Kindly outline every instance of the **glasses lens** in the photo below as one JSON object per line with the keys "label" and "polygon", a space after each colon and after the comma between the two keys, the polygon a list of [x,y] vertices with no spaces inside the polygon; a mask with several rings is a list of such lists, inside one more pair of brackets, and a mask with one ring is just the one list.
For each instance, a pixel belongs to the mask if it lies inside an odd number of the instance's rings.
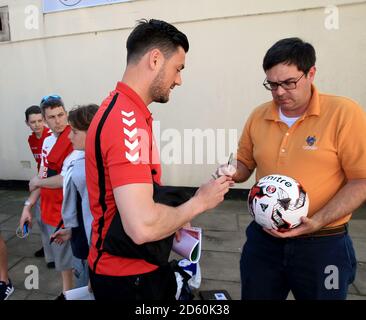
{"label": "glasses lens", "polygon": [[263,82],[264,87],[268,90],[273,91],[271,90],[276,90],[278,86],[278,84],[274,83],[265,82],[264,84]]}
{"label": "glasses lens", "polygon": [[283,89],[287,90],[291,90],[296,88],[296,82],[292,82],[292,81],[290,82],[283,82],[281,85]]}

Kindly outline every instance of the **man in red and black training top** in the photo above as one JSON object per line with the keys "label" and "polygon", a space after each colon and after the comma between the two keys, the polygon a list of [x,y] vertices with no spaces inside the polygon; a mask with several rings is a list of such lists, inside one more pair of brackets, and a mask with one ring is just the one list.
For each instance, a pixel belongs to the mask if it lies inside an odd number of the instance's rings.
{"label": "man in red and black training top", "polygon": [[[52,132],[45,124],[41,111],[40,106],[34,105],[27,108],[25,112],[25,122],[32,132],[32,133],[28,138],[28,143],[37,165],[37,173],[39,172],[41,161],[42,148],[43,142],[45,138],[52,134]],[[43,247],[33,254],[37,257],[45,257],[45,259],[49,268],[54,268],[54,264],[52,254],[47,248],[45,253]],[[35,214],[37,222],[41,230],[43,227],[40,215],[40,206],[38,200],[35,206]]]}
{"label": "man in red and black training top", "polygon": [[182,84],[181,73],[185,64],[185,56],[189,46],[187,37],[173,26],[163,21],[153,19],[149,21],[141,20],[127,40],[127,66],[122,80],[103,102],[89,127],[86,144],[86,178],[91,210],[93,217],[91,246],[88,259],[91,285],[96,299],[157,300],[174,300],[176,291],[176,281],[173,271],[147,261],[143,257],[126,256],[108,253],[106,246],[106,235],[114,218],[119,216],[129,240],[122,243],[115,243],[116,247],[129,243],[132,247],[157,241],[172,235],[201,213],[218,205],[223,199],[231,184],[231,179],[225,176],[202,185],[190,200],[177,207],[173,207],[154,202],[153,197],[153,182],[160,185],[161,169],[152,133],[152,116],[147,106],[153,102],[166,103],[173,88]]}
{"label": "man in red and black training top", "polygon": [[[41,199],[41,217],[44,227],[41,231],[42,233],[42,240],[44,248],[48,247],[52,252],[56,270],[61,272],[63,284],[63,292],[72,288],[72,254],[69,240],[60,246],[50,242],[50,238],[61,220],[61,211],[63,196],[63,178],[61,174],[68,166],[72,160],[72,154],[73,148],[68,136],[71,129],[67,122],[67,114],[61,97],[57,95],[50,95],[43,98],[41,102],[41,108],[42,114],[47,125],[52,130],[52,134],[44,140],[42,148],[42,157],[39,175],[30,180],[29,187],[31,193],[27,201],[25,202],[20,221],[20,225],[23,229],[24,224],[27,220],[31,226],[32,218],[31,209],[39,198]],[[63,299],[63,293],[58,298]]]}

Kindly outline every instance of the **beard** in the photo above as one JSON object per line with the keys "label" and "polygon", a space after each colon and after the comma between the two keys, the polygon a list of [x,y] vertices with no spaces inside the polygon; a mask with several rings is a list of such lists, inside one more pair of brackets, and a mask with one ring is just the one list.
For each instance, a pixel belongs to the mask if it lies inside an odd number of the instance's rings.
{"label": "beard", "polygon": [[169,89],[164,89],[165,87],[164,82],[165,74],[165,70],[164,66],[163,66],[155,78],[149,89],[151,98],[153,102],[162,103],[167,103],[169,100]]}

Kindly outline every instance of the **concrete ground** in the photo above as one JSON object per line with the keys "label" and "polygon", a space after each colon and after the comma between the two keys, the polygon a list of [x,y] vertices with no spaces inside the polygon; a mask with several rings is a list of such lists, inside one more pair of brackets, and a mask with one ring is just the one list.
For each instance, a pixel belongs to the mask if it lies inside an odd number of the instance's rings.
{"label": "concrete ground", "polygon": [[[240,299],[240,281],[239,264],[241,248],[245,240],[245,228],[251,220],[246,207],[246,202],[235,200],[226,200],[218,207],[196,218],[192,224],[203,228],[203,250],[200,263],[202,275],[202,281],[200,290],[227,290],[233,299]],[[16,237],[15,233],[24,201],[28,195],[26,191],[0,190],[0,230],[7,243],[9,259],[9,273],[16,290],[9,299],[14,300],[35,300],[54,299],[61,291],[61,280],[54,270],[47,268],[43,258],[35,258],[32,254],[41,247],[41,240],[38,227],[34,225],[31,235],[25,239],[20,239]],[[357,256],[358,266],[356,279],[349,289],[348,300],[366,300],[366,205],[355,213],[350,223],[350,230]],[[29,274],[26,267],[31,265],[37,266],[39,271],[39,289],[27,290],[25,286],[26,279]],[[289,299],[293,299],[290,293]]]}

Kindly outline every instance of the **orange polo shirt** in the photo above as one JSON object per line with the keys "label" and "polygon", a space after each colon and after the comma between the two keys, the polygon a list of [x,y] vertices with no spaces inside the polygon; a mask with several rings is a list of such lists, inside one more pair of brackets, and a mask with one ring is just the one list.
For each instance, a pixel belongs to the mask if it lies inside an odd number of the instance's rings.
{"label": "orange polo shirt", "polygon": [[[238,147],[237,158],[251,170],[257,169],[256,174],[256,180],[270,174],[283,174],[298,180],[308,193],[310,201],[309,212],[308,216],[310,217],[329,202],[334,195],[351,179],[366,179],[366,113],[357,103],[347,98],[318,93],[316,88],[312,85],[312,95],[308,110],[290,128],[280,120],[278,108],[272,100],[256,108],[250,116],[244,128]],[[335,226],[348,222],[352,213],[328,225]]]}

